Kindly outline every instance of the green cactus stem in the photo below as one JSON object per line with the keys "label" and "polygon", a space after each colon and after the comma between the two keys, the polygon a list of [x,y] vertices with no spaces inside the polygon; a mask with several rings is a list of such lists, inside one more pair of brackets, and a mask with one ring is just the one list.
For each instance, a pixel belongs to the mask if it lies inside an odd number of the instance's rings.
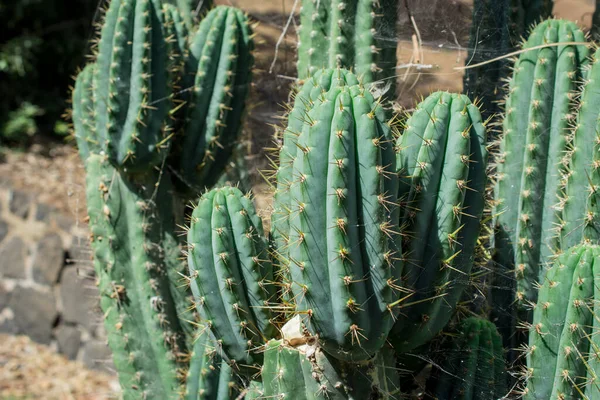
{"label": "green cactus stem", "polygon": [[404,233],[403,249],[405,256],[404,278],[405,284],[414,294],[401,305],[401,312],[390,336],[390,340],[398,353],[406,352],[427,342],[447,324],[464,289],[468,285],[470,272],[474,262],[474,252],[479,231],[485,196],[487,152],[486,147],[486,128],[482,122],[479,110],[466,96],[444,92],[435,92],[425,99],[408,120],[403,134],[397,141],[397,168],[400,179],[399,200],[402,206],[401,228]]}
{"label": "green cactus stem", "polygon": [[463,321],[458,332],[450,338],[450,346],[443,354],[444,359],[441,363],[441,367],[435,368],[427,384],[430,394],[437,399],[472,400],[502,399],[508,394],[507,377],[502,340],[494,324],[486,320],[472,317]]}
{"label": "green cactus stem", "polygon": [[202,320],[219,340],[225,359],[230,362],[236,373],[240,370],[254,374],[258,370],[252,370],[253,366],[262,361],[262,354],[250,351],[263,344],[276,333],[270,308],[270,303],[275,301],[272,266],[269,260],[267,244],[264,235],[261,220],[256,214],[251,200],[240,192],[238,188],[226,187],[219,189],[214,189],[202,196],[193,212],[188,233],[188,263],[190,270],[190,276],[197,286],[195,297],[196,306],[201,315]]}
{"label": "green cactus stem", "polygon": [[165,216],[171,210],[168,182],[156,174],[133,180],[124,179],[121,173],[111,165],[107,156],[92,155],[86,160],[87,182],[87,201],[95,268],[98,277],[100,294],[100,304],[104,314],[109,345],[113,353],[113,361],[118,372],[125,399],[152,398],[176,399],[180,383],[180,372],[186,349],[185,339],[179,319],[173,286],[169,279],[164,253],[159,244],[168,239],[165,229]]}
{"label": "green cactus stem", "polygon": [[600,282],[600,247],[593,245],[583,244],[574,247],[561,254],[548,271],[540,289],[538,301],[534,309],[533,323],[529,331],[529,344],[527,351],[526,387],[524,391],[524,399],[530,400],[553,399],[595,399],[600,394],[596,373],[598,365],[598,348],[599,340],[596,333],[599,326],[598,319],[598,289]]}
{"label": "green cactus stem", "polygon": [[392,306],[398,294],[396,282],[401,272],[401,258],[397,229],[398,208],[396,204],[397,182],[395,178],[395,159],[392,146],[393,136],[382,109],[362,85],[349,86],[333,86],[314,101],[314,105],[306,114],[297,142],[298,149],[293,164],[290,198],[289,262],[296,312],[303,315],[305,324],[311,332],[317,333],[322,347],[331,355],[345,361],[356,361],[370,358],[383,346],[396,313]]}
{"label": "green cactus stem", "polygon": [[163,27],[163,13],[158,0],[112,0],[106,13],[99,43],[93,81],[93,90],[96,127],[94,134],[101,147],[114,165],[124,166],[131,170],[147,169],[149,165],[158,165],[163,161],[169,146],[171,133],[167,118],[172,106],[170,99],[171,64],[170,57],[173,49]]}
{"label": "green cactus stem", "polygon": [[184,105],[179,112],[184,121],[183,125],[177,135],[171,162],[184,186],[196,193],[207,187],[211,187],[217,181],[225,167],[234,148],[240,128],[247,94],[249,90],[253,63],[252,51],[254,47],[248,19],[240,10],[231,7],[219,6],[209,12],[200,24],[191,41],[181,83]]}
{"label": "green cactus stem", "polygon": [[198,335],[193,346],[193,352],[190,357],[190,363],[186,383],[186,392],[185,396],[186,400],[229,400],[240,395],[242,388],[242,383],[234,373],[231,368],[222,358],[219,353],[219,347],[216,340],[212,338],[207,327],[198,326]]}
{"label": "green cactus stem", "polygon": [[[573,117],[575,91],[588,55],[586,46],[565,45],[541,48],[522,53],[515,65],[509,93],[505,106],[504,133],[496,159],[497,181],[495,188],[497,227],[510,240],[510,244],[498,244],[497,251],[513,246],[515,272],[517,283],[517,299],[521,305],[528,301],[535,301],[537,295],[536,282],[544,277],[539,266],[559,249],[557,226],[561,226],[563,219],[556,207],[561,191],[561,180],[565,170],[565,156],[569,131],[569,124]],[[549,20],[537,25],[524,45],[524,49],[546,44],[566,42],[581,42],[585,40],[584,34],[573,22],[558,20]]]}
{"label": "green cactus stem", "polygon": [[396,46],[396,22],[398,2],[391,0],[310,0],[303,2],[300,17],[301,26],[299,32],[297,71],[299,79],[304,79],[313,75],[321,68],[342,68],[353,69],[365,84],[380,80],[384,84],[389,84],[388,92],[393,96],[395,89]]}

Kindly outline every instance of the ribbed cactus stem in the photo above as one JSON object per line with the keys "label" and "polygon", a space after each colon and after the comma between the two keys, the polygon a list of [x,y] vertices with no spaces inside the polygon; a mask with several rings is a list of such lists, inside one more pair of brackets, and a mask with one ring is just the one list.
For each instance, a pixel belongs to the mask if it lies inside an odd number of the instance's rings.
{"label": "ribbed cactus stem", "polygon": [[99,279],[100,301],[104,314],[109,344],[113,352],[113,359],[126,399],[134,399],[146,397],[174,399],[179,388],[180,380],[178,363],[185,353],[185,338],[182,334],[172,286],[166,270],[165,255],[159,245],[165,238],[164,222],[171,208],[167,182],[157,175],[147,175],[131,181],[123,179],[121,173],[111,165],[106,156],[90,155],[86,162],[87,180],[87,201],[95,268]]}
{"label": "ribbed cactus stem", "polygon": [[221,344],[225,359],[237,370],[249,371],[253,375],[256,371],[251,369],[262,360],[262,354],[251,351],[262,344],[276,333],[269,305],[274,301],[273,272],[268,256],[267,246],[260,219],[256,214],[251,200],[243,195],[237,188],[226,187],[219,189],[214,189],[202,196],[191,217],[191,222],[188,234],[188,262],[191,278],[197,286],[199,292],[195,294],[195,302],[202,319]]}
{"label": "ribbed cactus stem", "polygon": [[486,130],[477,107],[465,96],[443,92],[435,92],[423,101],[406,123],[405,129],[397,144],[397,167],[400,180],[399,200],[402,205],[401,228],[405,232],[403,250],[406,257],[404,283],[413,294],[406,300],[406,307],[400,302],[401,313],[389,338],[398,352],[406,352],[427,342],[440,331],[450,319],[454,308],[467,284],[474,261],[474,255],[484,203],[487,155],[486,144]]}
{"label": "ribbed cactus stem", "polygon": [[395,160],[393,152],[391,127],[387,124],[381,107],[363,86],[334,86],[320,97],[306,116],[297,142],[298,150],[293,165],[290,204],[290,230],[289,239],[292,288],[297,304],[297,311],[304,315],[306,325],[311,332],[318,333],[320,342],[326,351],[343,360],[362,360],[373,355],[383,346],[396,312],[392,306],[397,294],[396,282],[401,272],[400,249],[398,244],[396,195],[397,181],[394,176]]}
{"label": "ribbed cactus stem", "polygon": [[[563,221],[560,211],[556,206],[561,192],[561,179],[566,170],[565,159],[570,122],[573,118],[575,91],[588,55],[586,46],[563,45],[543,48],[522,53],[515,65],[505,109],[506,114],[503,125],[504,134],[496,160],[497,182],[495,190],[497,223],[499,229],[503,230],[513,247],[515,273],[517,281],[517,298],[520,303],[536,300],[536,282],[542,278],[540,267],[559,247],[559,229]],[[572,22],[557,20],[550,20],[542,23],[534,29],[525,45],[525,49],[549,43],[580,42],[585,40],[583,32]]]}

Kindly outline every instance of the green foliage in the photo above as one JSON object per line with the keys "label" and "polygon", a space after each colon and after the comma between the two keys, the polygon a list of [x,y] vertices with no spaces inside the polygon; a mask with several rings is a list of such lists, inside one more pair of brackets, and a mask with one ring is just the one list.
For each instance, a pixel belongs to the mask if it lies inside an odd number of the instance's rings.
{"label": "green foliage", "polygon": [[84,61],[88,40],[93,30],[90,24],[94,18],[98,2],[94,0],[85,0],[78,2],[76,8],[69,2],[57,0],[20,0],[18,1],[3,1],[0,5],[0,26],[2,26],[2,38],[0,42],[0,92],[2,96],[0,103],[0,133],[7,144],[27,144],[27,137],[35,133],[52,134],[56,121],[60,119],[67,106],[68,95],[73,75]]}

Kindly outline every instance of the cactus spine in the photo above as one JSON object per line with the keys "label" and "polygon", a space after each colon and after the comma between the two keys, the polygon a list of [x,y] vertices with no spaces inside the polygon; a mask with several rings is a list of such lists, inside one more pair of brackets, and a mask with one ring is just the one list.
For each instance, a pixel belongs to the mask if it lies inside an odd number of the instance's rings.
{"label": "cactus spine", "polygon": [[354,70],[364,83],[371,83],[378,80],[383,80],[391,85],[389,92],[393,96],[394,90],[396,58],[396,26],[397,2],[392,0],[308,0],[303,3],[300,15],[301,25],[299,34],[297,70],[299,79],[304,79],[313,75],[321,68],[336,68],[340,67]]}
{"label": "cactus spine", "polygon": [[506,369],[502,344],[502,340],[494,324],[486,320],[472,317],[463,321],[456,337],[451,338],[451,348],[443,353],[445,358],[441,367],[435,370],[428,385],[434,398],[443,399],[447,398],[455,400],[496,399],[504,398],[508,394]]}
{"label": "cactus spine", "polygon": [[538,301],[535,305],[533,323],[530,329],[529,345],[527,355],[527,363],[525,399],[553,399],[596,398],[600,393],[597,383],[598,359],[598,302],[599,298],[598,294],[600,259],[600,249],[595,245],[583,244],[574,247],[559,256],[548,272],[540,289]]}
{"label": "cactus spine", "polygon": [[467,282],[474,260],[474,250],[480,227],[480,221],[483,209],[486,178],[485,168],[487,160],[486,133],[479,110],[466,96],[437,91],[424,100],[408,120],[403,135],[397,140],[397,168],[400,179],[399,199],[402,206],[400,229],[405,232],[403,250],[406,258],[403,281],[412,294],[394,326],[390,339],[397,352],[406,352],[427,342],[447,324]]}
{"label": "cactus spine", "polygon": [[[586,46],[565,45],[532,50],[521,54],[515,66],[505,107],[504,132],[496,162],[497,182],[495,187],[497,226],[509,243],[497,243],[497,251],[507,251],[511,245],[517,284],[517,298],[520,303],[536,300],[535,284],[540,278],[540,265],[559,248],[556,227],[561,225],[562,218],[556,206],[561,187],[561,180],[564,169],[564,156],[567,148],[568,126],[573,114],[573,99],[577,83],[581,78],[588,53]],[[583,32],[572,22],[558,20],[550,20],[542,23],[534,29],[525,45],[525,49],[549,43],[580,42],[585,40]],[[510,259],[505,255],[498,255],[504,259]]]}

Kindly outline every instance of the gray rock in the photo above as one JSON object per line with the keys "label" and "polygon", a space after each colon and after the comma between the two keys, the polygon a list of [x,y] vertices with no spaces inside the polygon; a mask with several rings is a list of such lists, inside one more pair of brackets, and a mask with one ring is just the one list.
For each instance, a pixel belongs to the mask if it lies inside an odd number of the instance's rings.
{"label": "gray rock", "polygon": [[17,325],[15,318],[12,318],[8,319],[0,320],[0,333],[12,335],[15,335],[19,333],[19,328]]}
{"label": "gray rock", "polygon": [[55,335],[57,340],[58,348],[59,352],[63,354],[70,359],[76,359],[79,349],[81,345],[81,332],[75,327],[63,324],[62,324],[55,330]]}
{"label": "gray rock", "polygon": [[38,221],[47,221],[51,213],[52,209],[51,207],[45,204],[37,204],[35,215],[35,219]]}
{"label": "gray rock", "polygon": [[68,263],[75,263],[83,265],[93,267],[92,254],[92,250],[89,243],[89,239],[86,237],[73,237],[71,245],[68,251]]}
{"label": "gray rock", "polygon": [[83,351],[83,362],[87,367],[108,372],[112,371],[112,355],[110,350],[106,343],[98,340],[91,340],[85,343]]}
{"label": "gray rock", "polygon": [[44,344],[48,344],[52,341],[53,326],[58,315],[56,305],[56,301],[54,295],[50,292],[41,291],[36,289],[17,286],[12,292],[9,303],[8,303],[14,314],[16,323],[20,332],[29,336],[35,341]]}
{"label": "gray rock", "polygon": [[10,239],[0,247],[0,274],[6,278],[23,279],[26,277],[25,270],[26,248],[25,243],[20,238],[15,236]]}
{"label": "gray rock", "polygon": [[65,262],[65,251],[64,251],[61,237],[57,233],[52,233],[38,242],[37,249],[33,265],[33,277],[35,281],[44,284],[52,285],[57,282],[62,268]]}
{"label": "gray rock", "polygon": [[0,282],[0,311],[4,309],[8,304],[10,297],[11,292],[9,292],[7,286],[6,288],[6,284],[1,281]]}
{"label": "gray rock", "polygon": [[64,320],[71,323],[83,325],[89,332],[95,327],[94,320],[95,318],[91,311],[94,310],[99,297],[98,290],[96,289],[94,280],[80,277],[76,266],[70,266],[63,269],[60,284],[60,294],[62,301],[63,310],[62,315]]}
{"label": "gray rock", "polygon": [[13,214],[24,219],[28,217],[31,206],[31,196],[23,192],[17,191],[11,191],[10,196],[9,205],[9,209],[11,212]]}
{"label": "gray rock", "polygon": [[0,219],[0,242],[7,236],[9,229],[9,228],[8,224],[4,221],[1,221]]}

